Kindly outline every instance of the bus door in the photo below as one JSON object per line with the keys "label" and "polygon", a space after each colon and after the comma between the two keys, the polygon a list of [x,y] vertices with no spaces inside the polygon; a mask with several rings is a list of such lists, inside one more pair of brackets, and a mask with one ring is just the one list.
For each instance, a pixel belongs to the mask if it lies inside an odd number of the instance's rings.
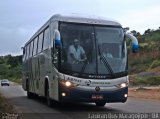
{"label": "bus door", "polygon": [[40,74],[39,65],[39,61],[37,57],[35,57],[37,56],[33,57],[32,62],[32,66],[33,78],[34,82],[35,92],[37,94],[39,94],[39,86]]}
{"label": "bus door", "polygon": [[44,95],[44,90],[45,76],[45,71],[46,73],[45,69],[46,71],[45,66],[45,57],[43,53],[41,53],[38,58],[38,62],[39,76],[39,81],[37,83],[39,89],[39,93],[42,95]]}

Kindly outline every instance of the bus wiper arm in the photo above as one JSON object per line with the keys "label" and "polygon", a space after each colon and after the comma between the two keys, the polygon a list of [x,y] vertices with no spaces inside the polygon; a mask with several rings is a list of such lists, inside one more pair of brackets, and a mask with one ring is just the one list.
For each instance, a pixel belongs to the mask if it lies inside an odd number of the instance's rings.
{"label": "bus wiper arm", "polygon": [[103,61],[104,65],[110,73],[112,77],[114,77],[114,73],[112,69],[107,60],[100,51],[100,49],[98,45],[98,49],[99,55],[101,60]]}
{"label": "bus wiper arm", "polygon": [[84,61],[84,63],[80,72],[80,77],[82,75],[88,63],[87,61]]}

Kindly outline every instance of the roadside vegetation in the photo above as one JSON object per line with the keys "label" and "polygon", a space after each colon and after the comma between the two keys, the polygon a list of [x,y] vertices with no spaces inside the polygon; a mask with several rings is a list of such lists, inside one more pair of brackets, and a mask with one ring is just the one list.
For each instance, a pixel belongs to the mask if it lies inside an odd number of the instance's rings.
{"label": "roadside vegetation", "polygon": [[149,29],[145,31],[143,35],[135,31],[130,31],[137,37],[139,44],[139,51],[137,54],[133,54],[129,49],[129,57],[128,55],[129,61],[129,65],[130,83],[132,85],[149,85],[147,86],[154,85],[160,85],[160,28],[156,30],[153,30]]}
{"label": "roadside vegetation", "polygon": [[4,97],[2,97],[1,93],[0,96],[0,114],[3,113],[14,113],[15,112],[12,105],[11,105],[6,101]]}
{"label": "roadside vegetation", "polygon": [[0,79],[10,79],[8,80],[13,81],[19,83],[21,82],[22,72],[21,74],[22,66],[22,56],[14,56],[8,55],[6,56],[0,56]]}
{"label": "roadside vegetation", "polygon": [[133,86],[141,85],[142,86],[160,86],[160,76],[146,76],[142,77],[138,76],[130,76],[131,80],[130,79],[130,84]]}
{"label": "roadside vegetation", "polygon": [[160,29],[154,31],[149,29],[148,30],[147,29],[143,35],[141,35],[135,31],[132,31],[135,36],[137,37],[139,44],[139,53],[135,54],[129,52],[129,70],[130,74],[141,73],[139,72],[144,72],[148,71],[152,69],[160,66]]}

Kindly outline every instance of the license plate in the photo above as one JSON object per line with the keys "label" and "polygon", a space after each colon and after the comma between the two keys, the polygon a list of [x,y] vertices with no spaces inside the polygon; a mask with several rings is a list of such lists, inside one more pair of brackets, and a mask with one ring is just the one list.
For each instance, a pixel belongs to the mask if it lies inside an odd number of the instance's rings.
{"label": "license plate", "polygon": [[92,95],[92,99],[96,100],[100,100],[103,99],[103,95]]}

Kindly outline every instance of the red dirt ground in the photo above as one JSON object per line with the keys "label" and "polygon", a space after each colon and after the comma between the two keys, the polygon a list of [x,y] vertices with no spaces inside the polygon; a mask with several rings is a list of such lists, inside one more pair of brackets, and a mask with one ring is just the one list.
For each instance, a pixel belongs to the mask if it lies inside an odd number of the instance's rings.
{"label": "red dirt ground", "polygon": [[128,92],[129,97],[137,98],[148,99],[155,100],[159,100],[160,102],[160,87],[156,87],[158,88],[129,88],[129,94]]}

